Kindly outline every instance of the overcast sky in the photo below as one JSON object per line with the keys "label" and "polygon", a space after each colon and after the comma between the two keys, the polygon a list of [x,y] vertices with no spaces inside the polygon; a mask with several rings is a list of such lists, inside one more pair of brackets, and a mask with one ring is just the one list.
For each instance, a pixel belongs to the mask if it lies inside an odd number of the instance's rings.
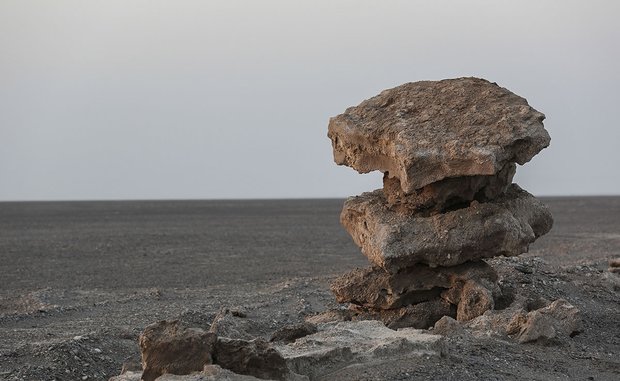
{"label": "overcast sky", "polygon": [[342,197],[381,187],[381,174],[359,175],[354,170],[333,164],[330,140],[326,137],[328,118],[386,89],[406,82],[466,76],[484,77],[524,97],[547,117],[545,124],[552,138],[551,146],[517,171],[517,182],[536,195],[620,194],[620,130],[617,117],[620,106],[620,1],[410,1],[230,1],[83,1],[0,1],[0,200]]}

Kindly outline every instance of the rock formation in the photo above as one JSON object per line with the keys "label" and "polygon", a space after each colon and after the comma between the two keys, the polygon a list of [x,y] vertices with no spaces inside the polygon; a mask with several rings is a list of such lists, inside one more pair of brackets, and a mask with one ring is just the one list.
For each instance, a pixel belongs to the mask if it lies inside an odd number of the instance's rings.
{"label": "rock formation", "polygon": [[495,84],[479,78],[460,78],[446,80],[409,83],[382,92],[330,120],[328,136],[331,140],[336,164],[349,166],[361,173],[379,170],[384,173],[383,188],[347,199],[341,215],[341,222],[371,263],[370,268],[353,270],[337,279],[331,287],[338,301],[351,304],[357,318],[379,319],[391,327],[413,326],[426,329],[445,314],[465,322],[493,309],[500,292],[495,271],[482,259],[498,256],[514,256],[526,252],[530,244],[550,230],[553,220],[546,206],[512,182],[518,164],[523,165],[549,144],[550,138],[542,123],[544,115],[530,107],[526,100]]}

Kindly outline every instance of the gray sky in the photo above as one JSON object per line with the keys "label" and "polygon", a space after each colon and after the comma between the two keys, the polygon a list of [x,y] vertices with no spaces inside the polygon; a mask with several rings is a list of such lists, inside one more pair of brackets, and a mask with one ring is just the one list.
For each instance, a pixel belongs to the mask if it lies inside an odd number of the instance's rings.
{"label": "gray sky", "polygon": [[360,175],[351,169],[333,164],[330,142],[326,136],[328,118],[386,88],[412,81],[475,75],[489,79],[528,99],[532,106],[547,115],[546,126],[552,137],[552,146],[517,171],[517,182],[536,195],[620,194],[620,129],[616,118],[620,101],[620,1],[334,1],[110,1],[49,1],[1,0],[0,5],[0,200],[198,198],[342,197],[381,187],[381,174]]}

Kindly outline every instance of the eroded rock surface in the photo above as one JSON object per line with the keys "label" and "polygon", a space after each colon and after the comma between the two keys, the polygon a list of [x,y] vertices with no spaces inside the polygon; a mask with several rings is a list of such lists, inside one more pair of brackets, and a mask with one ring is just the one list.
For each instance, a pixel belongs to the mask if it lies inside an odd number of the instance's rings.
{"label": "eroded rock surface", "polygon": [[224,338],[219,338],[216,344],[213,355],[214,362],[220,366],[239,374],[249,375],[264,379],[284,380],[288,374],[288,369],[284,359],[268,342],[261,338],[256,338],[251,340],[247,340]]}
{"label": "eroded rock surface", "polygon": [[341,214],[341,221],[356,243],[373,264],[392,272],[420,263],[424,263],[433,266],[452,266],[473,260],[503,255],[512,256],[527,252],[529,245],[551,229],[553,221],[550,213],[545,205],[513,183],[504,194],[492,201],[481,203],[474,201],[467,207],[432,216],[418,215],[404,216],[390,209],[381,190],[366,193],[347,199]]}
{"label": "eroded rock surface", "polygon": [[383,179],[383,192],[389,208],[403,215],[410,215],[417,212],[432,214],[443,212],[475,200],[483,202],[491,200],[504,193],[511,183],[517,168],[514,163],[509,163],[501,170],[497,174],[485,176],[483,175],[451,178],[447,178],[427,185],[408,194],[403,191],[398,178],[392,177],[386,172]]}
{"label": "eroded rock surface", "polygon": [[351,303],[366,307],[382,309],[392,309],[434,299],[447,291],[453,289],[447,294],[447,300],[454,304],[458,304],[463,287],[467,281],[480,281],[484,279],[493,285],[497,280],[497,274],[489,265],[482,261],[476,261],[450,267],[430,267],[426,265],[420,264],[409,267],[392,274],[379,267],[370,267],[362,269],[356,269],[340,276],[332,283],[331,289],[339,303]]}
{"label": "eroded rock surface", "polygon": [[537,341],[562,340],[579,332],[582,328],[581,312],[573,305],[562,299],[547,303],[539,308],[530,309],[533,301],[518,297],[508,308],[497,311],[489,310],[482,315],[462,324],[447,317],[440,319],[435,325],[434,332],[443,335],[461,334],[464,330],[484,336],[491,334],[504,337],[509,337],[520,343],[524,343]]}
{"label": "eroded rock surface", "polygon": [[348,108],[344,113],[329,120],[328,135],[332,142],[334,157],[337,164],[350,166],[362,173],[379,170],[399,179],[404,193],[410,193],[429,184],[451,177],[494,175],[512,161],[523,165],[549,144],[550,138],[542,123],[545,116],[528,105],[527,101],[504,88],[483,79],[473,78],[459,78],[439,81],[425,81],[409,83],[387,90],[355,107]]}
{"label": "eroded rock surface", "polygon": [[148,325],[140,336],[139,343],[141,351],[143,373],[141,378],[145,381],[152,381],[163,374],[169,373],[180,375],[188,374],[194,371],[199,371],[203,369],[204,365],[212,362],[211,354],[215,346],[217,338],[215,334],[196,328],[186,328],[177,321],[164,321]]}
{"label": "eroded rock surface", "polygon": [[293,373],[305,375],[311,379],[315,379],[354,363],[361,363],[381,359],[393,359],[398,357],[425,356],[440,356],[443,350],[443,340],[439,336],[430,334],[424,331],[409,328],[394,330],[387,328],[382,322],[369,320],[365,321],[328,323],[320,325],[317,333],[298,339],[292,344],[277,346],[276,348],[286,360],[290,369]]}

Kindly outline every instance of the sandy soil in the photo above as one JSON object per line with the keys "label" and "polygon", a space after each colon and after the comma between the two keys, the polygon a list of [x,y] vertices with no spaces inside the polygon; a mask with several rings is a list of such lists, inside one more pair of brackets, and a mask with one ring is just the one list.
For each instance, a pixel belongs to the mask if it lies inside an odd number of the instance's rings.
{"label": "sandy soil", "polygon": [[[136,337],[147,324],[162,319],[179,318],[192,326],[207,328],[221,307],[239,307],[248,313],[246,330],[252,335],[268,337],[275,329],[336,306],[328,288],[329,281],[340,273],[368,263],[337,222],[343,200],[290,200],[276,201],[82,202],[60,203],[0,203],[0,380],[104,380],[119,373],[123,364],[139,359]],[[408,379],[469,380],[539,379],[544,380],[620,380],[620,276],[607,272],[607,260],[620,256],[620,197],[545,199],[556,218],[553,231],[533,245],[529,253],[516,258],[502,258],[491,261],[499,270],[505,286],[533,291],[550,300],[564,298],[582,310],[585,329],[570,340],[544,343],[520,344],[494,337],[455,336],[448,338],[446,356],[439,358],[417,358],[349,367],[325,378],[336,380],[403,380]]]}

